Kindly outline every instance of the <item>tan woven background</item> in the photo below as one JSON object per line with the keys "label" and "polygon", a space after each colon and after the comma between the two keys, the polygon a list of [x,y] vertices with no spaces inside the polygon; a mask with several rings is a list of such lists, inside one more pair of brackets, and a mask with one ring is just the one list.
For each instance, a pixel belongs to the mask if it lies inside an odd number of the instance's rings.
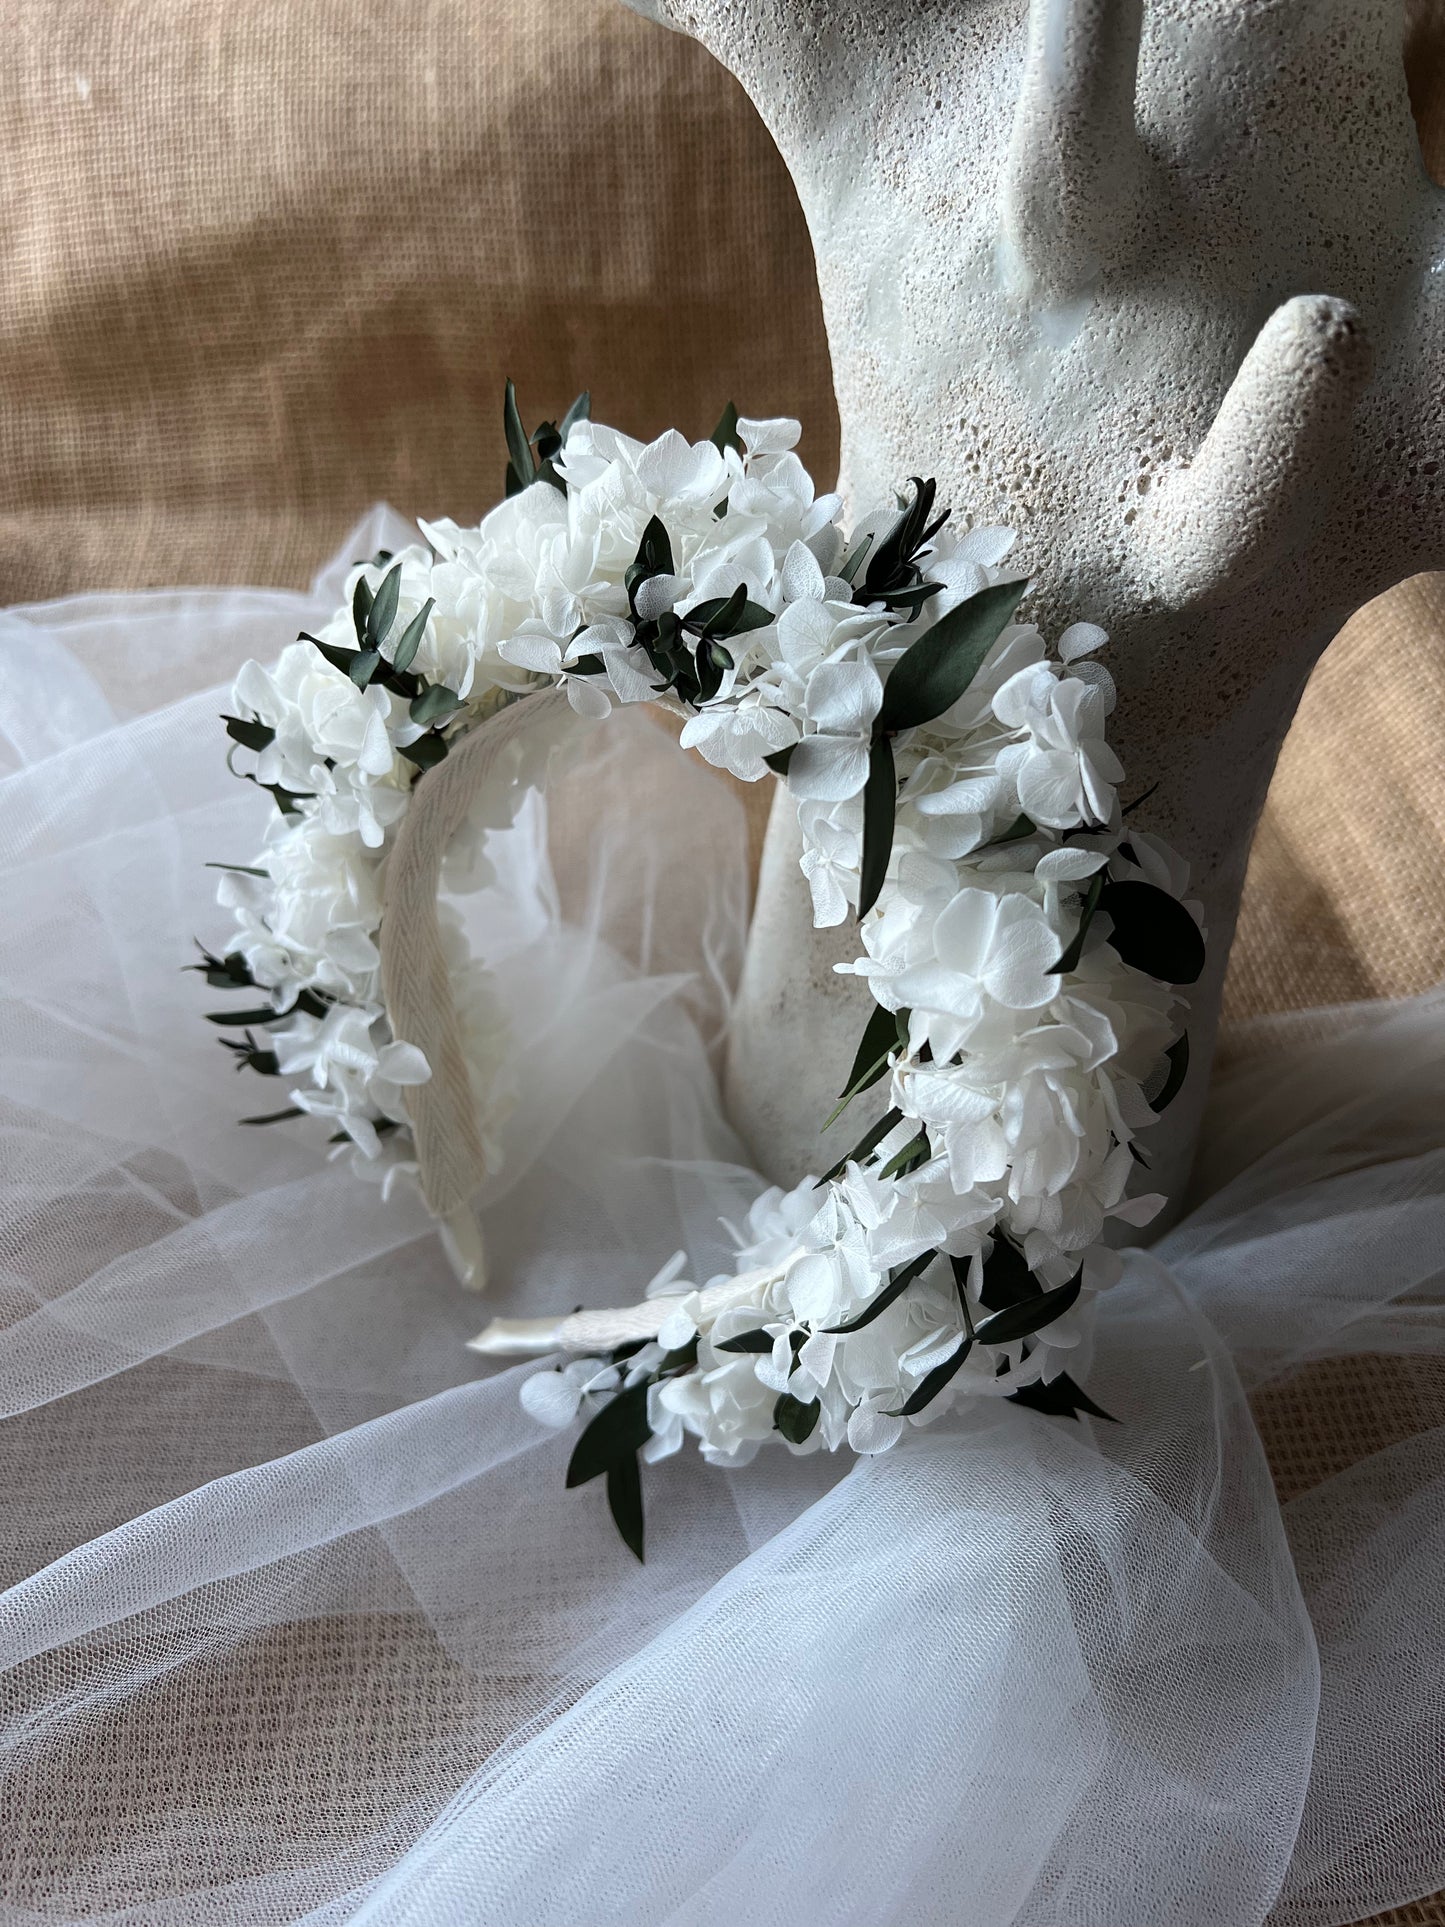
{"label": "tan woven background", "polygon": [[[808,240],[782,163],[737,87],[693,44],[644,25],[611,0],[62,0],[0,0],[0,139],[9,164],[0,220],[0,601],[183,581],[302,582],[370,501],[385,496],[405,511],[475,517],[497,496],[503,459],[498,402],[504,374],[516,377],[529,416],[553,411],[590,383],[599,414],[647,434],[671,422],[702,434],[729,396],[753,412],[792,411],[808,425],[804,456],[826,478],[836,462],[836,421]],[[1421,988],[1445,972],[1445,578],[1420,578],[1360,614],[1319,668],[1287,745],[1252,862],[1227,1001],[1232,1016]],[[1376,1378],[1358,1369],[1259,1413],[1281,1484],[1303,1488],[1378,1444]],[[1445,169],[1445,0],[1416,0],[1410,67],[1423,141],[1438,179]],[[1431,1901],[1389,1917],[1401,1927],[1443,1927],[1445,1904]]]}

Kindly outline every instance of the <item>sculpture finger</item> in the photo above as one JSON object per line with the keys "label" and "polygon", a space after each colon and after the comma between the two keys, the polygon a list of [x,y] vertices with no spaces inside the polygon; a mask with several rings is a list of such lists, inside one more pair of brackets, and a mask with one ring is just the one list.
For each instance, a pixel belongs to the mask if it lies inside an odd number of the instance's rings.
{"label": "sculpture finger", "polygon": [[1298,296],[1277,308],[1249,349],[1192,464],[1165,482],[1137,523],[1140,571],[1148,587],[1174,608],[1230,594],[1257,580],[1322,525],[1328,510],[1328,478],[1344,473],[1357,398],[1370,373],[1370,351],[1359,317],[1349,304],[1327,296]]}
{"label": "sculpture finger", "polygon": [[1009,141],[1000,193],[1000,218],[1006,269],[1021,290],[1037,291],[1050,299],[1065,298],[1089,287],[1129,226],[1137,193],[1139,153],[1134,111],[1143,0],[1031,0],[1024,74]]}

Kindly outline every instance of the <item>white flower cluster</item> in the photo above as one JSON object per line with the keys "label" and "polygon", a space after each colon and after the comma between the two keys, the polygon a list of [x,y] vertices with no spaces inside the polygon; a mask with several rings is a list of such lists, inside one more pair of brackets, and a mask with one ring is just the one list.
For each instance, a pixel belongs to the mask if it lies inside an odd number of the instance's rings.
{"label": "white flower cluster", "polygon": [[[1127,1197],[1136,1133],[1151,1122],[1180,1028],[1177,992],[1121,933],[1146,899],[1182,915],[1183,865],[1154,837],[1125,830],[1115,788],[1124,773],[1104,737],[1115,691],[1095,657],[1104,632],[1078,623],[1049,652],[1035,627],[1000,618],[968,644],[970,609],[1000,587],[1009,533],[925,522],[932,491],[867,519],[845,545],[837,496],[816,496],[788,421],[737,421],[735,433],[694,445],[672,432],[646,446],[584,419],[571,425],[546,477],[516,492],[474,529],[422,524],[426,542],[356,570],[350,606],[268,669],[249,662],[235,684],[237,772],[275,789],[283,809],[253,866],[221,884],[239,929],[218,978],[267,993],[270,1051],[295,1108],[328,1116],[370,1166],[394,1172],[410,1154],[404,1091],[430,1075],[419,1050],[391,1036],[379,989],[377,937],[388,852],[418,774],[505,702],[559,684],[583,717],[659,697],[687,715],[681,741],[746,781],[779,769],[797,803],[816,923],[835,926],[861,907],[859,974],[874,998],[872,1088],[887,1099],[880,1122],[826,1180],[758,1199],[733,1272],[696,1289],[670,1273],[658,1283],[656,1338],[624,1359],[588,1358],[527,1381],[526,1403],[558,1424],[619,1396],[645,1398],[649,1459],[694,1436],[709,1459],[736,1465],[780,1435],[792,1448],[878,1451],[967,1392],[997,1395],[1053,1378],[1078,1339],[1089,1298],[1114,1278],[1105,1220],[1145,1223],[1163,1199]],[[474,1086],[492,1144],[503,1114],[506,1031],[481,963],[455,955]],[[889,696],[945,638],[970,664],[916,720],[890,723]],[[878,784],[892,794],[892,847],[870,858],[864,824]]]}

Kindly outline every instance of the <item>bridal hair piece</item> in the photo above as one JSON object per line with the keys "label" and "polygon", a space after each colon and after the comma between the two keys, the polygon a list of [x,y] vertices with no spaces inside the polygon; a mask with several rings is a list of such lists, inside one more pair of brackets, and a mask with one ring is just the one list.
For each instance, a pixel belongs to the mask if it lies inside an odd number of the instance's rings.
{"label": "bridal hair piece", "polygon": [[290,1082],[286,1103],[243,1122],[323,1117],[360,1175],[419,1183],[464,1281],[482,1282],[483,1248],[469,1199],[498,1163],[519,1076],[498,996],[449,902],[488,880],[487,842],[613,705],[656,701],[686,718],[680,741],[745,782],[776,773],[796,802],[816,926],[857,919],[862,954],[842,968],[865,979],[875,1003],[827,1130],[869,1092],[873,1121],[822,1175],[754,1202],[730,1274],[693,1281],[679,1252],[630,1309],[494,1322],[474,1343],[488,1355],[573,1355],[522,1383],[527,1411],[560,1427],[585,1418],[567,1483],[603,1476],[618,1530],[642,1557],[640,1464],[675,1452],[690,1434],[710,1461],[735,1467],[763,1445],[878,1453],[967,1394],[1018,1399],[1057,1414],[1099,1411],[1064,1369],[1087,1331],[1092,1300],[1119,1276],[1107,1225],[1144,1226],[1166,1200],[1130,1184],[1149,1159],[1138,1140],[1182,1086],[1189,1059],[1180,986],[1200,976],[1205,949],[1184,863],[1119,805],[1123,770],[1105,738],[1115,695],[1095,625],[1068,626],[1051,649],[1017,611],[1028,583],[1007,578],[1008,530],[956,528],[922,479],[844,536],[839,496],[818,494],[794,451],[798,424],[725,415],[710,439],[693,445],[671,430],[647,446],[590,420],[587,397],[528,437],[507,386],[508,498],[475,528],[421,523],[425,543],[356,566],[344,608],[267,667],[245,664],[226,721],[234,773],[271,791],[279,811],[252,862],[225,865],[219,896],[238,919],[232,948],[197,965],[214,987],[248,993],[247,1008],[211,1014],[240,1067]]}

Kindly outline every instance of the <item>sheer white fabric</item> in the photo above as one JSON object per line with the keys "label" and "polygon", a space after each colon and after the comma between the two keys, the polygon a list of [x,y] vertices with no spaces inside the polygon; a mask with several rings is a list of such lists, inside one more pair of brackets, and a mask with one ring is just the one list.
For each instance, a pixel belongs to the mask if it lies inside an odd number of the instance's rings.
{"label": "sheer white fabric", "polygon": [[[233,1077],[201,1014],[218,1000],[181,968],[191,936],[225,937],[206,861],[247,859],[270,801],[224,773],[215,689],[248,653],[268,657],[336,599],[339,564],[305,597],[245,590],[81,599],[0,616],[0,1132],[0,1439],[0,1920],[168,1923],[786,1924],[1018,1927],[1330,1927],[1445,1885],[1444,1429],[1426,1422],[1445,1344],[1445,1007],[1437,999],[1376,1011],[1331,1043],[1279,1046],[1217,1084],[1198,1205],[1152,1252],[1133,1254],[1078,1375],[1118,1423],[1068,1422],[989,1402],[866,1462],[769,1454],[732,1476],[683,1456],[646,1471],[648,1562],[640,1568],[615,1537],[597,1487],[563,1490],[568,1443],[524,1415],[516,1370],[490,1374],[463,1346],[488,1309],[458,1290],[422,1212],[330,1164],[313,1121],[242,1129],[273,1088]],[[675,1248],[705,1277],[758,1184],[718,1106],[713,1061],[746,926],[745,832],[736,803],[635,714],[595,732],[584,765],[497,844],[499,881],[467,910],[501,976],[526,1072],[503,1171],[484,1200],[496,1311],[629,1302]],[[1245,1394],[1349,1354],[1393,1355],[1401,1369],[1372,1454],[1280,1504]],[[378,514],[340,559],[371,552],[389,532]]]}

